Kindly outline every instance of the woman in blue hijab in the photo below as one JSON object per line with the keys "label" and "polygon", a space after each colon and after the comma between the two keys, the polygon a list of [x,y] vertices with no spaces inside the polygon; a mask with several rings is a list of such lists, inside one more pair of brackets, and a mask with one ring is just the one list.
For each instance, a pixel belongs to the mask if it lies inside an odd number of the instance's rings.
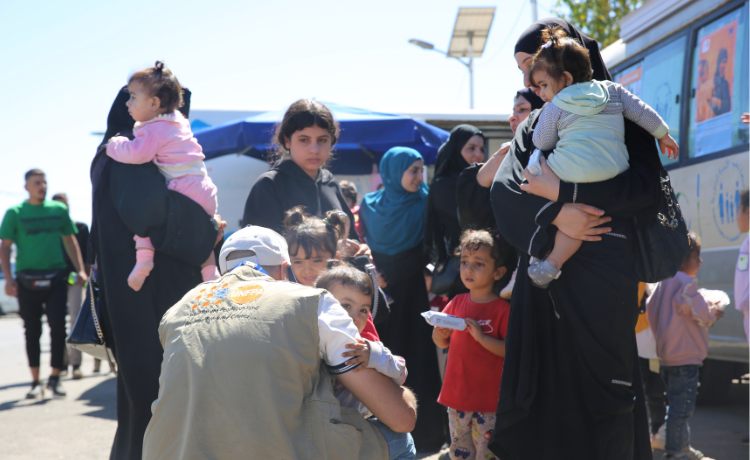
{"label": "woman in blue hijab", "polygon": [[419,314],[430,309],[423,271],[427,263],[423,249],[424,219],[428,188],[423,179],[424,160],[414,148],[394,147],[385,154],[380,163],[380,171],[384,185],[383,189],[366,195],[362,201],[359,215],[364,225],[366,240],[371,249],[376,266],[387,283],[385,291],[393,300],[390,317],[385,325],[378,325],[378,332],[385,345],[395,354],[404,357],[410,372],[406,383],[417,395],[419,402],[419,417],[412,433],[418,452],[438,451],[445,440],[444,429],[445,410],[437,404],[441,383],[434,347],[431,339],[432,329]]}

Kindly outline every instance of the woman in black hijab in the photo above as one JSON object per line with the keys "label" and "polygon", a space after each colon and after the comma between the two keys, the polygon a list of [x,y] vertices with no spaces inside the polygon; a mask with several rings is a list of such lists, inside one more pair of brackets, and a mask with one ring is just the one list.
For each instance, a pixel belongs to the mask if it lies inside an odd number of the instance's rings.
{"label": "woman in black hijab", "polygon": [[[437,259],[432,262],[442,263],[447,261],[458,245],[461,232],[461,228],[458,221],[456,196],[458,175],[466,168],[472,164],[484,161],[485,145],[485,138],[482,132],[475,127],[467,124],[455,126],[447,141],[439,148],[435,165],[435,174],[430,186],[426,209],[425,242],[427,250],[434,253]],[[451,298],[461,292],[462,285],[451,290],[448,294]]]}
{"label": "woman in black hijab", "polygon": [[[152,162],[138,165],[115,162],[106,155],[106,142],[117,133],[132,138],[134,122],[125,105],[130,96],[125,86],[115,99],[107,120],[107,131],[92,163],[93,212],[89,254],[93,254],[98,268],[97,274],[104,331],[109,345],[113,347],[118,368],[117,381],[117,429],[110,458],[116,460],[141,460],[144,433],[151,417],[151,404],[158,396],[160,370],[163,352],[158,333],[158,327],[163,314],[183,297],[186,292],[202,282],[200,266],[212,250],[219,234],[218,222],[189,197],[167,189],[163,176]],[[127,277],[135,261],[134,234],[150,237],[155,249],[155,267],[139,292],[134,291],[127,286]],[[188,116],[190,92],[185,88],[183,115]]]}
{"label": "woman in black hijab", "polygon": [[[600,183],[577,184],[560,182],[543,161],[543,175],[529,178],[523,174],[533,148],[532,136],[539,114],[537,109],[518,127],[507,157],[500,166],[491,189],[492,204],[500,232],[518,250],[520,257],[518,273],[525,273],[531,256],[542,258],[550,250],[556,230],[585,241],[562,275],[546,289],[534,288],[527,276],[518,276],[513,291],[500,396],[491,449],[503,459],[533,458],[630,459],[652,459],[642,386],[637,360],[634,328],[637,318],[637,280],[631,248],[634,230],[632,217],[638,216],[638,222],[650,222],[658,203],[659,177],[662,170],[656,145],[646,131],[626,120],[625,141],[630,157],[630,169],[619,176]],[[516,44],[515,54],[520,68],[527,74],[530,57],[541,44],[541,31],[549,25],[560,25],[589,49],[595,80],[610,80],[596,43],[561,19],[544,19],[527,29]]]}
{"label": "woman in black hijab", "polygon": [[[472,228],[477,229],[496,229],[495,217],[492,211],[490,199],[490,186],[499,167],[509,150],[511,142],[507,142],[484,163],[475,163],[462,171],[457,181],[456,196],[459,224],[462,229]],[[513,111],[509,119],[511,129],[514,134],[519,124],[525,120],[533,110],[542,108],[544,101],[530,88],[523,88],[515,94]]]}

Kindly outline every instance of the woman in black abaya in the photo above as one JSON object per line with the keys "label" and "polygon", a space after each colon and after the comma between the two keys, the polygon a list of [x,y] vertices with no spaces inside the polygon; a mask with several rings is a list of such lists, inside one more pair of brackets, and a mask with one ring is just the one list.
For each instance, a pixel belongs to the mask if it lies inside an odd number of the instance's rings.
{"label": "woman in black abaya", "polygon": [[[117,133],[132,138],[133,120],[128,113],[126,105],[129,95],[126,87],[119,92],[108,116],[105,137],[92,163],[93,214],[90,244],[98,267],[97,277],[105,335],[114,352],[118,367],[117,384],[117,428],[110,458],[114,460],[141,460],[144,433],[151,417],[151,404],[158,396],[160,370],[163,352],[158,333],[158,327],[163,314],[183,297],[186,292],[202,282],[200,266],[212,250],[219,234],[218,222],[189,197],[167,189],[164,177],[153,163],[135,165],[115,162],[106,155],[106,142]],[[135,261],[134,234],[150,237],[155,249],[155,267],[139,292],[133,291],[127,284],[128,275]],[[180,110],[188,117],[190,93],[185,89],[185,106]]]}
{"label": "woman in black abaya", "polygon": [[[436,260],[431,261],[439,265],[447,262],[458,246],[461,233],[457,211],[457,181],[460,173],[471,165],[484,161],[485,147],[485,138],[480,129],[467,124],[463,124],[455,127],[451,132],[447,141],[439,148],[435,165],[435,171],[426,204],[425,242],[428,252],[435,254]],[[461,282],[458,280],[446,295],[451,298],[460,293],[467,292]]]}
{"label": "woman in black abaya", "polygon": [[[637,280],[633,270],[633,258],[630,248],[633,235],[632,216],[653,216],[658,199],[661,166],[655,144],[646,131],[626,120],[625,142],[630,156],[630,169],[619,176],[601,183],[575,184],[561,182],[543,162],[543,176],[524,177],[523,171],[534,148],[531,138],[540,111],[534,111],[518,128],[507,157],[500,166],[491,189],[492,204],[500,232],[520,252],[520,263],[512,300],[501,389],[491,449],[503,459],[651,459],[651,453],[643,394],[637,360],[634,328],[637,317]],[[569,261],[560,277],[546,289],[533,288],[526,274],[530,256],[544,257],[553,243],[556,230],[585,241],[581,248]],[[561,19],[545,19],[529,27],[516,43],[515,56],[521,70],[527,73],[533,54],[541,44],[541,30],[550,25],[559,25],[588,48],[596,80],[611,80],[596,43]]]}

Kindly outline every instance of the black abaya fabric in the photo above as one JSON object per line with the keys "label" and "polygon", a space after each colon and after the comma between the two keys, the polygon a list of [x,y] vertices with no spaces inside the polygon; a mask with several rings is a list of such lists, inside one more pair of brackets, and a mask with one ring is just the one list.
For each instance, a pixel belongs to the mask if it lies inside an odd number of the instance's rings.
{"label": "black abaya fabric", "polygon": [[463,124],[455,127],[451,132],[449,139],[440,147],[435,165],[435,175],[430,187],[426,208],[425,227],[425,245],[428,251],[435,253],[437,259],[433,261],[438,263],[446,261],[458,245],[461,232],[461,227],[458,221],[456,196],[458,175],[469,165],[463,157],[460,152],[472,136],[478,135],[484,138],[482,131],[470,125]]}
{"label": "black abaya fabric", "polygon": [[[291,160],[283,160],[274,164],[271,170],[261,175],[256,181],[251,190],[246,202],[243,218],[243,225],[256,225],[271,229],[281,234],[284,234],[283,225],[284,213],[295,206],[305,206],[307,214],[323,218],[329,210],[342,210],[348,215],[350,222],[354,223],[354,217],[344,199],[337,181],[332,173],[324,168],[320,169],[317,179],[313,179]],[[351,224],[349,238],[358,241],[359,237],[354,226]]]}
{"label": "black abaya fabric", "polygon": [[497,226],[491,205],[490,194],[490,188],[482,187],[477,181],[477,175],[483,164],[475,164],[470,166],[462,171],[457,180],[456,193],[457,211],[459,224],[462,229],[485,229],[496,230]]}
{"label": "black abaya fabric", "polygon": [[515,46],[514,53],[522,52],[534,55],[542,44],[541,39],[542,32],[545,28],[553,26],[560,26],[565,29],[569,37],[576,39],[581,45],[588,49],[593,72],[593,79],[602,81],[607,80],[611,81],[611,76],[604,62],[599,50],[599,46],[597,41],[588,37],[582,33],[566,20],[558,18],[546,18],[532,24],[520,36]]}
{"label": "black abaya fabric", "polygon": [[403,356],[409,373],[405,384],[416,393],[419,408],[416,426],[412,433],[417,450],[421,452],[438,451],[444,442],[444,425],[446,409],[437,403],[441,388],[441,381],[432,336],[432,327],[428,325],[420,313],[430,310],[423,270],[427,262],[420,245],[392,256],[374,252],[372,253],[376,266],[387,282],[387,286],[384,290],[393,299],[390,316],[385,327],[379,325],[378,330],[381,340],[395,355]]}
{"label": "black abaya fabric", "polygon": [[[642,165],[631,163],[631,169],[616,178],[596,184],[577,184],[577,201],[600,206],[614,219],[609,225],[620,236],[606,235],[598,242],[584,242],[581,248],[564,266],[560,277],[546,290],[533,287],[525,274],[529,263],[528,253],[542,258],[552,246],[556,229],[551,224],[563,205],[521,191],[522,173],[533,147],[531,140],[539,111],[534,111],[518,128],[507,157],[499,169],[491,190],[492,204],[500,232],[522,254],[512,298],[505,358],[496,424],[490,448],[503,459],[547,458],[618,459],[651,459],[644,399],[638,366],[634,327],[637,319],[637,285],[630,246],[633,230],[629,216],[650,206],[658,182],[651,182],[651,174],[640,174]],[[641,143],[633,125],[625,125],[629,151],[639,149],[658,156],[653,141]],[[591,194],[593,189],[604,195],[596,201]]]}
{"label": "black abaya fabric", "polygon": [[[163,175],[153,163],[131,165],[118,163],[107,157],[104,149],[100,148],[92,164],[93,197],[92,248],[98,267],[98,282],[101,289],[102,317],[105,334],[113,347],[119,371],[117,377],[117,410],[118,424],[110,458],[117,460],[140,460],[144,433],[151,417],[151,404],[158,395],[160,370],[163,352],[158,334],[158,326],[163,314],[187,292],[201,282],[200,266],[211,252],[218,233],[216,223],[197,203],[181,194],[167,189]],[[134,234],[150,237],[155,248],[154,267],[140,291],[135,292],[127,284],[127,278],[135,262]],[[124,133],[130,120],[115,119],[121,126],[110,125],[108,131]]]}

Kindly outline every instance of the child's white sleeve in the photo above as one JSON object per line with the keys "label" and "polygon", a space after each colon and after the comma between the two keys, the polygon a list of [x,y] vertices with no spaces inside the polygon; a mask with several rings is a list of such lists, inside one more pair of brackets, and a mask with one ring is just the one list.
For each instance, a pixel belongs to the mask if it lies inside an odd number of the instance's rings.
{"label": "child's white sleeve", "polygon": [[610,90],[614,89],[618,94],[622,103],[624,117],[632,121],[649,132],[653,136],[658,139],[669,133],[667,125],[655,110],[621,85],[617,84],[612,84]]}
{"label": "child's white sleeve", "polygon": [[550,103],[544,106],[538,118],[538,122],[534,130],[532,139],[535,147],[543,151],[550,151],[554,149],[559,141],[558,130],[558,123],[563,113],[562,109]]}
{"label": "child's white sleeve", "polygon": [[393,379],[400,385],[403,385],[407,377],[408,373],[405,365],[405,361],[403,357],[393,355],[381,342],[368,341],[370,348],[370,352],[369,361],[367,367],[372,368],[381,373]]}

